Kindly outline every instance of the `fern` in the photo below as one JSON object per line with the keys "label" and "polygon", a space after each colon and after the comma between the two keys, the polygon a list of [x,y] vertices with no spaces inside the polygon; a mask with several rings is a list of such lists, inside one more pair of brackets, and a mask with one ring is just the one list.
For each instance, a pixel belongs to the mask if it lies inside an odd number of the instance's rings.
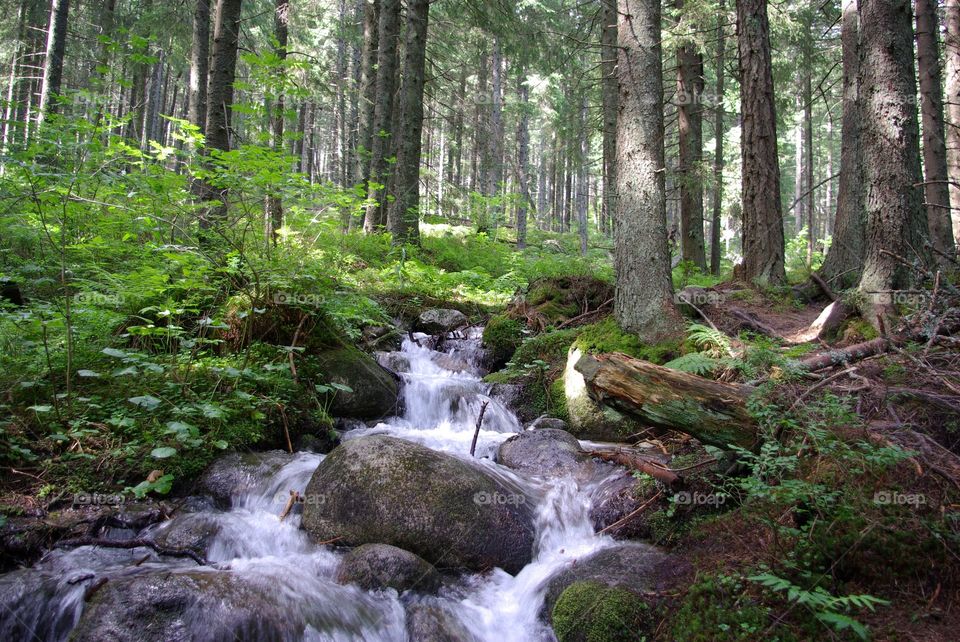
{"label": "fern", "polygon": [[665,367],[678,370],[699,376],[704,376],[713,373],[720,364],[719,360],[712,357],[705,353],[693,352],[679,357],[665,364]]}
{"label": "fern", "polygon": [[708,356],[717,359],[734,355],[730,338],[720,331],[714,328],[695,323],[691,323],[688,327],[688,336],[689,340]]}

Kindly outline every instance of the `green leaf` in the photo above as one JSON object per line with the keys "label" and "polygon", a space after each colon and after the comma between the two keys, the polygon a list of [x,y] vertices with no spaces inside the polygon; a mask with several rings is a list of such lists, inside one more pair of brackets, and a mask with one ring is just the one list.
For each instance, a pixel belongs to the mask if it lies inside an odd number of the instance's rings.
{"label": "green leaf", "polygon": [[84,370],[78,370],[77,373],[78,376],[86,378],[96,378],[102,376],[98,372],[91,370],[82,369]]}
{"label": "green leaf", "polygon": [[53,409],[53,405],[45,404],[43,405],[38,405],[30,406],[26,409],[32,410],[38,413],[44,413],[49,412]]}
{"label": "green leaf", "polygon": [[228,448],[229,444],[224,440],[220,439],[220,440],[213,441],[211,445],[216,448],[222,450]]}
{"label": "green leaf", "polygon": [[177,449],[170,447],[159,447],[151,450],[151,456],[157,459],[163,459],[171,457],[177,454]]}
{"label": "green leaf", "polygon": [[106,355],[118,358],[125,358],[129,355],[123,351],[117,349],[111,348],[104,348],[101,352]]}
{"label": "green leaf", "polygon": [[129,398],[129,402],[149,410],[155,410],[163,401],[150,395],[145,395]]}

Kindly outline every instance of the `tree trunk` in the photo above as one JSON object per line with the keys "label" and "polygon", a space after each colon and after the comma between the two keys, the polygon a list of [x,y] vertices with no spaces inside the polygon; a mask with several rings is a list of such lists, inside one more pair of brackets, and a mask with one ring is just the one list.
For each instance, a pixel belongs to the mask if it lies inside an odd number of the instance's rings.
{"label": "tree trunk", "polygon": [[586,256],[588,247],[588,197],[589,187],[587,170],[588,166],[589,146],[590,133],[587,128],[587,121],[589,102],[585,93],[581,100],[581,106],[579,112],[579,148],[577,156],[578,161],[576,206],[581,256]]}
{"label": "tree trunk", "polygon": [[389,226],[395,244],[419,243],[419,192],[422,126],[423,128],[425,67],[428,26],[429,0],[408,0],[405,55],[401,101],[400,137],[398,141],[396,199],[390,210]]}
{"label": "tree trunk", "polygon": [[806,204],[804,208],[806,215],[807,241],[806,264],[808,269],[812,263],[816,234],[815,205],[813,142],[813,94],[812,81],[813,69],[811,24],[807,19],[803,56],[804,75],[803,80],[803,112],[804,176],[803,193]]}
{"label": "tree trunk", "polygon": [[529,189],[529,89],[526,83],[526,74],[522,67],[518,76],[517,89],[520,110],[517,133],[517,168],[520,197],[517,213],[516,229],[517,249],[522,251],[526,246],[526,242],[528,207],[532,201]]}
{"label": "tree trunk", "polygon": [[748,386],[714,381],[616,353],[596,356],[584,354],[575,365],[575,369],[583,375],[589,396],[599,402],[638,417],[645,423],[658,427],[681,431],[694,437],[703,443],[726,449],[733,445],[749,449],[755,446],[759,437],[757,427],[745,405],[753,389]]}
{"label": "tree trunk", "polygon": [[[207,150],[230,151],[230,112],[233,102],[242,0],[218,0],[208,90],[208,100],[205,136]],[[203,200],[219,199],[221,205],[202,214],[200,223],[202,228],[210,228],[213,224],[213,219],[222,219],[226,217],[227,209],[227,189],[222,189],[214,192],[208,184],[204,183]]]}
{"label": "tree trunk", "polygon": [[601,230],[608,235],[612,232],[612,223],[615,219],[616,201],[616,146],[618,101],[617,68],[617,0],[602,0],[603,8],[603,22],[601,32],[601,52],[603,127],[603,209]]}
{"label": "tree trunk", "polygon": [[[679,163],[681,252],[682,259],[691,262],[702,271],[706,272],[703,223],[704,214],[703,187],[701,176],[702,148],[702,110],[701,99],[704,88],[704,68],[702,55],[693,42],[686,42],[677,49],[677,90],[676,94],[678,117],[679,143]],[[678,9],[682,8],[684,0],[676,0]]]}
{"label": "tree trunk", "polygon": [[12,139],[11,132],[14,125],[15,113],[15,100],[17,88],[21,81],[20,73],[25,64],[26,48],[27,8],[28,0],[21,0],[18,12],[16,38],[11,55],[9,79],[6,96],[2,126],[2,135],[0,135],[0,152],[6,152]]}
{"label": "tree trunk", "polygon": [[674,304],[666,223],[665,204],[661,32],[661,9],[659,0],[618,0],[618,70],[619,104],[617,132],[617,216],[614,225],[616,288],[615,299],[615,316],[624,330],[638,334],[644,342],[655,343],[680,334],[682,326]]}
{"label": "tree trunk", "polygon": [[193,41],[191,53],[190,73],[189,77],[188,120],[199,128],[200,133],[205,132],[207,104],[207,80],[209,73],[210,0],[197,0],[193,24]]}
{"label": "tree trunk", "polygon": [[400,24],[400,0],[382,0],[379,18],[375,108],[371,138],[371,160],[368,197],[372,203],[366,207],[364,230],[368,234],[382,230],[385,224],[386,188],[389,166],[388,160],[389,138],[393,131],[392,123],[398,59],[398,43]]}
{"label": "tree trunk", "polygon": [[960,0],[945,0],[945,80],[946,102],[948,125],[946,129],[946,144],[948,156],[948,170],[950,183],[951,211],[955,244],[960,245]]}
{"label": "tree trunk", "polygon": [[713,207],[711,225],[711,245],[710,270],[712,274],[719,275],[720,271],[721,255],[720,247],[721,237],[721,224],[723,193],[724,151],[723,140],[725,131],[724,120],[724,105],[726,37],[724,26],[726,19],[725,0],[720,0],[717,17],[718,22],[716,34],[717,45],[716,64],[716,103],[714,107],[714,129],[715,145],[713,175],[714,180],[713,191]]}
{"label": "tree trunk", "polygon": [[[916,28],[917,58],[921,104],[923,144],[924,189],[930,237],[933,247],[948,257],[955,256],[955,249],[950,210],[943,100],[941,81],[938,14],[936,0],[916,0]],[[947,257],[939,256],[940,261],[946,268],[952,263]]]}
{"label": "tree trunk", "polygon": [[493,199],[492,203],[488,204],[489,215],[488,222],[490,229],[494,230],[498,227],[502,213],[502,207],[498,202],[501,191],[501,184],[503,180],[503,168],[502,164],[504,127],[502,115],[503,97],[503,84],[502,80],[503,62],[499,39],[497,36],[494,41],[491,59],[491,94],[489,143],[489,161],[486,186],[484,192],[487,197]]}
{"label": "tree trunk", "polygon": [[761,284],[779,285],[785,282],[784,259],[784,237],[780,188],[780,177],[768,18],[766,0],[737,0],[739,67],[741,82],[742,141],[743,259],[738,276],[744,280]]}
{"label": "tree trunk", "polygon": [[66,42],[69,7],[69,0],[52,0],[47,35],[46,51],[43,72],[40,99],[37,115],[38,124],[42,124],[46,115],[57,112],[57,98],[61,92],[61,88]]}
{"label": "tree trunk", "polygon": [[[275,35],[276,41],[275,52],[282,65],[287,57],[287,52],[289,28],[289,0],[276,0],[275,11]],[[283,210],[282,201],[279,195],[275,193],[269,193],[266,199],[266,236],[268,241],[276,245],[278,232],[283,227]],[[272,134],[273,150],[279,154],[283,153],[284,122],[285,100],[283,93],[279,93],[272,108]],[[281,74],[285,73],[281,66]]]}
{"label": "tree trunk", "polygon": [[860,133],[861,117],[860,99],[858,94],[859,56],[859,18],[857,0],[843,0],[841,35],[842,49],[843,83],[840,172],[835,219],[831,244],[819,275],[835,289],[844,289],[857,282],[862,269],[864,237],[865,233],[863,177],[863,164]]}
{"label": "tree trunk", "polygon": [[910,0],[860,0],[861,29],[860,94],[862,99],[863,147],[866,193],[866,242],[864,267],[858,288],[864,296],[863,316],[880,329],[890,329],[895,310],[890,300],[889,291],[912,285],[915,275],[900,260],[929,262],[929,257],[923,248],[929,231],[922,199],[918,125],[915,98],[917,91],[913,65],[912,22]]}
{"label": "tree trunk", "polygon": [[370,154],[372,146],[373,122],[375,114],[376,84],[376,73],[375,68],[378,56],[378,45],[380,0],[366,0],[364,5],[363,42],[363,50],[360,85],[360,120],[358,126],[358,147],[355,155],[357,166],[355,170],[358,182],[366,188],[370,175]]}

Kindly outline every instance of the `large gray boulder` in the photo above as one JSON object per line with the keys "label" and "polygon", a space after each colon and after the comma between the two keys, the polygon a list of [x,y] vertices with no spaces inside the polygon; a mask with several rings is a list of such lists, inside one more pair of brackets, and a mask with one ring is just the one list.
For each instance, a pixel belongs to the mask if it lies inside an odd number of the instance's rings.
{"label": "large gray boulder", "polygon": [[306,489],[302,526],[313,539],[321,542],[337,538],[340,544],[387,543],[415,553],[439,568],[463,568],[481,570],[496,566],[514,574],[531,561],[534,540],[533,501],[517,486],[474,463],[403,440],[382,435],[373,435],[346,441],[328,455],[314,473]]}
{"label": "large gray boulder", "polygon": [[473,642],[477,639],[445,608],[439,605],[424,603],[415,603],[407,607],[407,630],[410,640],[418,642]]}
{"label": "large gray boulder", "polygon": [[320,353],[316,357],[319,369],[325,384],[337,384],[345,386],[350,390],[335,390],[325,395],[328,413],[332,416],[361,419],[375,419],[390,415],[396,414],[399,388],[396,377],[379,365],[375,359],[368,354],[354,348],[345,347]]}
{"label": "large gray boulder", "polygon": [[577,474],[585,471],[592,463],[588,454],[581,449],[578,440],[566,431],[553,428],[543,428],[535,430],[528,430],[508,439],[500,445],[497,458],[498,463],[505,466],[524,473],[542,476],[553,476]]}
{"label": "large gray boulder", "polygon": [[385,544],[365,544],[354,549],[342,559],[337,571],[337,581],[346,584],[355,584],[366,590],[392,588],[400,592],[411,590],[428,593],[437,591],[441,584],[441,578],[436,568],[418,556],[408,551]]}
{"label": "large gray boulder", "polygon": [[455,309],[446,309],[436,308],[423,311],[419,316],[415,325],[416,330],[424,333],[437,335],[447,333],[462,327],[468,325],[469,321],[465,314]]}
{"label": "large gray boulder", "polygon": [[222,640],[248,641],[301,639],[308,626],[322,633],[325,639],[395,639],[402,624],[386,617],[374,599],[356,590],[300,576],[281,575],[260,575],[228,570],[197,569],[174,572],[150,572],[110,579],[93,593],[71,638],[72,642],[210,642]]}

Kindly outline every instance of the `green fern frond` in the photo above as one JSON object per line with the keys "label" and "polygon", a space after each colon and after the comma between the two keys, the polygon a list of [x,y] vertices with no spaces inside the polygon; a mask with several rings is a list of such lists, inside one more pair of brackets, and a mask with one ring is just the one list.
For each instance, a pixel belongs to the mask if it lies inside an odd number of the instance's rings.
{"label": "green fern frond", "polygon": [[665,364],[666,367],[678,370],[699,376],[705,376],[714,372],[720,364],[719,360],[712,357],[705,353],[693,352],[679,357]]}

